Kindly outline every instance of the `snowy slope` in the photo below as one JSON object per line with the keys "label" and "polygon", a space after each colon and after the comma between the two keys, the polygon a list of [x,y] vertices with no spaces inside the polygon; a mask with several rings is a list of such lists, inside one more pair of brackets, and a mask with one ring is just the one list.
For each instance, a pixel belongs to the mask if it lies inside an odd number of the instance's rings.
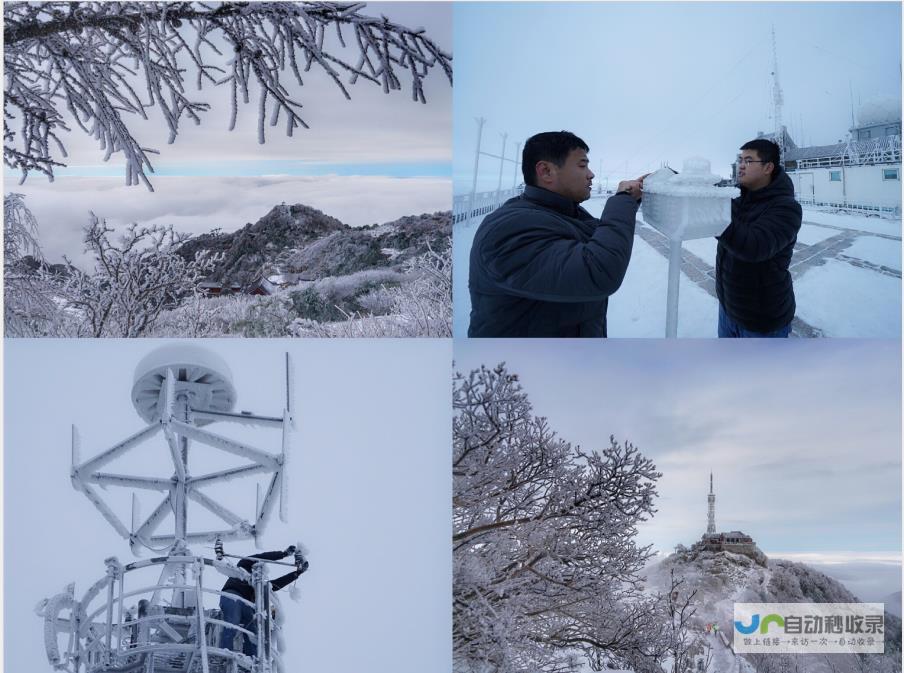
{"label": "snowy slope", "polygon": [[[646,569],[647,589],[651,593],[668,591],[671,572],[686,582],[683,590],[689,593],[696,590],[694,626],[712,648],[713,664],[711,670],[720,673],[747,672],[743,663],[712,634],[706,634],[706,624],[717,624],[730,641],[733,628],[733,606],[735,602],[858,602],[857,598],[837,581],[803,564],[784,560],[768,560],[764,567],[746,556],[728,552],[678,551]],[[825,658],[814,655],[795,655],[793,659],[800,667],[800,673],[852,673],[861,671],[854,655],[831,655],[829,664]],[[893,649],[897,654],[886,656],[883,664],[895,663],[890,670],[900,671],[901,621],[886,612],[888,627],[886,651]],[[884,669],[875,664],[876,672]]]}

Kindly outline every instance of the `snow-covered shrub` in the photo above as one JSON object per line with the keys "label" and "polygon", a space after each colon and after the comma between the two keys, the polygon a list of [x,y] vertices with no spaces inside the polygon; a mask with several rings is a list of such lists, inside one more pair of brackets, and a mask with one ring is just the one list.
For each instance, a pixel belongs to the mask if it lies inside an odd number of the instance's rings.
{"label": "snow-covered shrub", "polygon": [[[428,244],[428,252],[406,263],[406,273],[396,276],[397,285],[389,286],[385,284],[357,297],[359,308],[340,307],[346,320],[326,324],[296,323],[295,334],[300,336],[356,338],[425,337],[451,337],[452,313],[451,241],[447,238],[445,248],[436,253]],[[372,271],[365,271],[363,277],[375,280],[379,277]],[[380,313],[370,310],[365,304],[376,305],[383,309]]]}
{"label": "snow-covered shrub", "polygon": [[411,280],[390,291],[393,301],[392,313],[402,316],[412,332],[411,336],[452,338],[452,282],[451,239],[447,239],[445,247],[437,253],[428,244],[428,252],[412,260],[408,267]]}
{"label": "snow-covered shrub", "polygon": [[203,253],[188,261],[177,253],[178,248],[188,237],[178,233],[170,226],[141,227],[133,222],[115,243],[111,238],[114,230],[92,213],[85,229],[85,248],[94,258],[94,269],[86,273],[70,265],[62,290],[67,309],[80,315],[79,336],[104,337],[142,337],[152,330],[160,314],[196,292],[200,282],[215,264],[216,259]]}
{"label": "snow-covered shrub", "polygon": [[178,336],[194,338],[211,337],[242,336],[242,326],[248,319],[249,311],[259,298],[247,295],[231,295],[210,297],[197,293],[187,297],[179,306],[162,312],[147,336],[166,337]]}

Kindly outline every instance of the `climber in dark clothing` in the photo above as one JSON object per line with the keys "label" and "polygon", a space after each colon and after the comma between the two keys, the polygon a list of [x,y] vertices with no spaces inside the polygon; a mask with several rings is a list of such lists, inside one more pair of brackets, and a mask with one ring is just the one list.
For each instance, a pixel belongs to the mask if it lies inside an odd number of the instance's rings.
{"label": "climber in dark clothing", "polygon": [[[270,581],[271,590],[277,591],[290,584],[308,569],[309,564],[301,552],[293,545],[282,551],[265,552],[241,559],[238,563],[238,567],[250,573],[257,559],[264,560],[279,560],[294,554],[296,570]],[[221,594],[220,606],[224,620],[253,632],[255,610],[248,604]],[[222,588],[222,592],[236,595],[252,603],[256,602],[254,587],[249,583],[239,578],[229,578]],[[222,649],[232,649],[236,630],[223,627],[218,644]],[[246,636],[243,642],[243,653],[249,656],[256,656],[257,646]]]}

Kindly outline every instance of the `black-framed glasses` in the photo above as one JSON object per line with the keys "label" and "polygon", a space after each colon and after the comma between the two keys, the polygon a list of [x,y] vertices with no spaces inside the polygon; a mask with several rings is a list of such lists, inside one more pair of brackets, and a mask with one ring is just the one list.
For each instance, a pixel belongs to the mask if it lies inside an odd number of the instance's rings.
{"label": "black-framed glasses", "polygon": [[738,165],[748,166],[752,163],[768,163],[764,160],[755,160],[749,157],[744,157],[738,156],[736,160]]}

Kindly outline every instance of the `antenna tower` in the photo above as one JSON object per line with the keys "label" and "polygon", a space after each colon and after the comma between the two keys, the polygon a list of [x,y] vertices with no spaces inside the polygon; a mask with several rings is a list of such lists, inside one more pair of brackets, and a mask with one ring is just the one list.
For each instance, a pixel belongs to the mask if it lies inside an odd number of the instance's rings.
{"label": "antenna tower", "polygon": [[772,73],[773,79],[773,97],[775,129],[775,141],[779,147],[780,164],[784,162],[785,149],[784,136],[784,131],[782,121],[783,93],[779,81],[779,74],[775,33],[773,24],[772,33],[773,69]]}
{"label": "antenna tower", "polygon": [[[279,665],[278,628],[271,609],[272,596],[265,563],[255,563],[251,573],[221,560],[193,554],[190,544],[212,544],[225,540],[260,539],[278,501],[281,520],[287,521],[287,469],[293,420],[291,414],[291,363],[286,355],[285,407],[279,415],[267,416],[233,411],[236,399],[230,368],[222,358],[194,345],[176,344],[155,350],[137,364],[130,398],[145,427],[85,461],[81,459],[79,434],[73,425],[71,481],[74,488],[84,494],[136,555],[149,548],[155,556],[124,565],[114,557],[106,558],[106,574],[76,600],[74,583],[37,607],[44,620],[45,647],[51,666],[70,673],[271,673]],[[225,576],[244,580],[255,588],[254,623],[238,628],[227,622],[216,605]],[[232,510],[235,488],[231,488],[229,507],[205,489],[232,480],[261,475],[270,476],[263,498],[259,487],[253,516],[243,516]],[[240,425],[281,431],[275,450],[264,450],[206,427],[217,423],[217,427]],[[109,471],[108,467],[138,448],[146,456],[156,456],[155,468],[168,464],[173,471],[170,477],[151,476],[132,470]],[[131,523],[127,526],[96,487],[109,492],[119,487],[132,490]],[[221,633],[226,626],[257,645],[257,655],[219,646]],[[162,498],[146,518],[140,515],[135,490],[158,492]],[[191,514],[201,507],[222,523],[210,529],[202,529]],[[217,469],[204,469],[205,459],[217,453],[222,457]],[[188,466],[196,445],[202,445],[191,464],[200,472],[193,475]],[[158,532],[165,520],[172,519],[171,531]]]}
{"label": "antenna tower", "polygon": [[710,474],[710,489],[708,497],[708,515],[707,534],[716,534],[715,519],[715,496],[713,490],[713,477],[711,472]]}

